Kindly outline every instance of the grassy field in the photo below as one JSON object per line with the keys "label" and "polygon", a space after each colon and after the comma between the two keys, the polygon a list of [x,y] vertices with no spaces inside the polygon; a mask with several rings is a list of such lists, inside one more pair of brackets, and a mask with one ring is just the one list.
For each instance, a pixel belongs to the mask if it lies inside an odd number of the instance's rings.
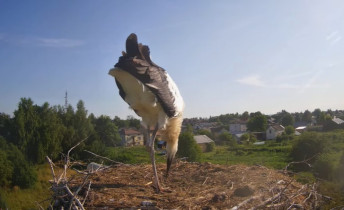
{"label": "grassy field", "polygon": [[[250,165],[258,164],[277,169],[280,169],[286,166],[288,162],[288,154],[291,148],[291,143],[283,146],[279,144],[259,145],[244,146],[240,145],[236,148],[232,149],[227,146],[215,146],[214,150],[210,152],[203,153],[202,155],[201,162],[209,162],[217,164],[238,164],[238,163]],[[113,148],[107,148],[107,156],[114,160],[121,162],[133,164],[146,163],[150,163],[150,158],[149,154],[144,147],[137,146],[139,147],[121,148],[122,147]],[[159,155],[159,150],[156,156],[157,162],[165,162],[166,160],[163,155]]]}
{"label": "grassy field", "polygon": [[288,154],[287,150],[291,147],[286,145],[284,150],[274,149],[274,147],[270,147],[263,145],[253,146],[249,148],[240,147],[235,149],[230,149],[226,146],[216,146],[214,151],[206,153],[203,153],[203,158],[201,159],[205,162],[209,162],[219,164],[227,164],[231,165],[240,163],[241,164],[253,165],[255,164],[262,165],[273,168],[278,169],[284,168],[287,164],[288,160]]}
{"label": "grassy field", "polygon": [[[38,181],[35,186],[29,189],[21,189],[17,187],[13,187],[12,189],[0,189],[0,193],[2,196],[3,201],[5,201],[9,209],[38,209],[38,206],[36,202],[39,202],[50,197],[50,185],[48,181],[52,178],[49,165],[45,164],[36,166],[38,177]],[[46,203],[42,203],[42,207],[46,207],[50,204]]]}

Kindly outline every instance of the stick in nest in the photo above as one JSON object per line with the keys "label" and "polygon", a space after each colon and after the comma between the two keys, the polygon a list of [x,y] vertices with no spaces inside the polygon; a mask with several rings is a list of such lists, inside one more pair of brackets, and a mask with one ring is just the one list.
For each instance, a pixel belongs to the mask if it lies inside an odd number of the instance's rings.
{"label": "stick in nest", "polygon": [[80,191],[85,185],[89,176],[92,174],[91,172],[87,173],[81,185],[77,189],[73,194],[69,186],[71,181],[67,177],[67,169],[71,168],[70,155],[71,151],[78,146],[88,138],[88,137],[78,142],[74,147],[70,148],[65,158],[65,161],[63,166],[63,170],[58,179],[55,173],[54,168],[55,165],[47,155],[46,158],[50,166],[53,179],[51,183],[51,189],[53,192],[50,208],[58,208],[79,209],[84,209],[83,206],[90,190],[91,182],[89,182],[88,188],[86,192],[86,196],[83,198],[83,202],[80,201],[80,198],[77,197]]}

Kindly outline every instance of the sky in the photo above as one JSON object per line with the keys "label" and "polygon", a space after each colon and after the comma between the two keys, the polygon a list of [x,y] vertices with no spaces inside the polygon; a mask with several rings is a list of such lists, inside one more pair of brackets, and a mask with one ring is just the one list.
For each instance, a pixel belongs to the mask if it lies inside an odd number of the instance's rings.
{"label": "sky", "polygon": [[344,79],[344,1],[313,1],[309,0],[269,1],[187,0],[145,0],[82,0],[37,1],[0,0],[0,111],[12,115],[22,97],[31,98],[35,104],[42,105],[45,101],[52,105],[63,105],[65,92],[68,91],[68,102],[75,107],[79,100],[83,100],[87,111],[98,116],[103,115],[125,117],[135,114],[120,97],[113,77],[108,75],[108,70],[114,66],[125,47],[125,40],[130,33],[136,33],[140,42],[150,47],[152,61],[165,68],[178,86],[185,102],[185,117],[206,117],[229,113],[260,112],[267,114],[273,114],[282,110],[297,112],[319,108],[323,110],[332,109],[344,109],[343,85]]}

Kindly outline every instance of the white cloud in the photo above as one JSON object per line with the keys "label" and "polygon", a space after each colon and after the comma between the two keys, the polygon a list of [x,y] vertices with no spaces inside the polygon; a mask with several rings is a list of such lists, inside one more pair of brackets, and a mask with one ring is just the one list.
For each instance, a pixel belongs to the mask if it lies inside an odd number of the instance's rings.
{"label": "white cloud", "polygon": [[332,32],[326,36],[326,40],[332,45],[336,44],[338,42],[342,39],[342,37],[339,33],[338,31],[334,31]]}
{"label": "white cloud", "polygon": [[334,37],[338,35],[338,31],[334,31],[332,32],[326,36],[326,40],[330,40],[334,38]]}
{"label": "white cloud", "polygon": [[67,39],[51,38],[38,38],[36,41],[39,46],[49,47],[58,48],[68,48],[80,46],[84,44],[84,42],[80,40]]}
{"label": "white cloud", "polygon": [[249,76],[238,80],[236,81],[242,84],[253,86],[261,87],[265,87],[266,85],[260,78],[260,76],[256,75],[252,75],[254,76]]}

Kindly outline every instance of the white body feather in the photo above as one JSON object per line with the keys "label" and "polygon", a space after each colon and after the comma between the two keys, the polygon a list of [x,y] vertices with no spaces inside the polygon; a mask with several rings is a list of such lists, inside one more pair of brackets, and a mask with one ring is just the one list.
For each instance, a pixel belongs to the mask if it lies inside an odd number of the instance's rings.
{"label": "white body feather", "polygon": [[114,76],[121,85],[125,93],[125,100],[130,106],[142,119],[142,125],[147,129],[158,124],[159,128],[162,132],[164,140],[166,140],[167,144],[167,154],[172,158],[174,157],[177,151],[178,147],[178,139],[181,129],[182,120],[182,116],[184,108],[184,102],[178,89],[176,85],[169,75],[166,73],[169,88],[172,94],[174,103],[173,104],[176,110],[176,115],[171,118],[168,117],[161,106],[158,102],[154,94],[143,84],[129,73],[119,68],[114,68],[109,71],[110,75]]}

